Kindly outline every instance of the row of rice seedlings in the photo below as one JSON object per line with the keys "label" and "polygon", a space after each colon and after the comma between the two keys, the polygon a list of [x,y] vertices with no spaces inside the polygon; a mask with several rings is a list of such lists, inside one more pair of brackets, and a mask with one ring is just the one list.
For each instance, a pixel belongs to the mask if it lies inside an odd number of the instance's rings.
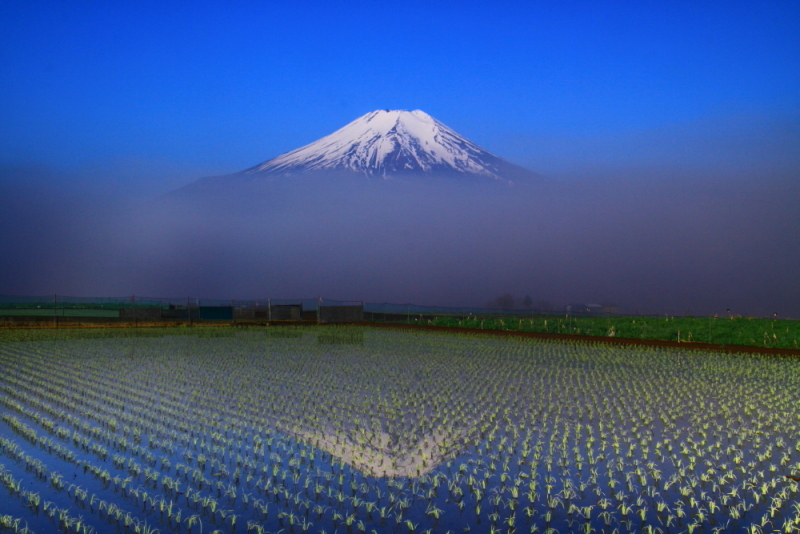
{"label": "row of rice seedlings", "polygon": [[[167,527],[173,527],[181,522],[181,511],[176,508],[173,514],[174,502],[157,495],[150,495],[143,489],[127,488],[128,483],[134,478],[129,477],[121,481],[119,477],[112,477],[107,469],[97,466],[85,459],[80,461],[72,460],[76,464],[80,464],[84,474],[89,473],[101,482],[106,489],[113,481],[114,492],[121,491],[126,498],[132,496],[138,508],[141,502],[142,513],[159,511],[161,521],[166,519]],[[153,489],[159,489],[159,486],[174,496],[180,494],[179,482],[170,478],[166,475],[160,476],[160,472],[144,468],[145,479],[141,480],[147,487],[152,480]],[[93,494],[90,498],[87,491],[74,484],[70,484],[67,488],[67,492],[79,507],[84,508],[88,507],[94,512],[96,498]],[[37,443],[37,436],[35,431],[12,416],[4,414],[3,419],[13,430],[33,443]],[[59,490],[65,489],[63,479],[58,473],[51,473],[50,478],[52,486]],[[118,515],[124,515],[119,519],[126,526],[132,523],[131,514],[120,514],[119,508],[112,508],[112,513],[116,510]],[[97,502],[97,509],[102,514],[103,510],[108,508],[107,503],[100,498]],[[144,522],[141,527],[144,531],[149,527]],[[44,418],[38,417],[38,422],[43,422]],[[232,516],[231,521],[235,525],[235,520]],[[196,517],[191,523],[198,522]],[[42,469],[37,465],[37,471]],[[50,425],[45,424],[48,429]],[[135,472],[138,478],[139,473]]]}
{"label": "row of rice seedlings", "polygon": [[[37,420],[41,423],[45,423],[48,427],[48,428],[52,428],[52,425],[47,424],[46,420],[41,420],[43,419],[37,416]],[[230,518],[232,524],[235,524],[236,515],[231,515]],[[162,482],[166,485],[169,478],[165,476]],[[207,499],[202,499],[206,502],[212,500],[209,498],[205,498]],[[157,475],[152,477],[155,481]],[[221,514],[224,514],[224,511],[220,511]],[[177,481],[172,481],[174,485]],[[146,467],[145,472],[149,471]],[[244,497],[245,501],[246,503],[246,497]],[[90,466],[90,470],[92,470],[91,468]],[[149,480],[149,476],[148,478],[147,480]],[[107,475],[106,480],[107,482]],[[84,461],[84,467],[85,463]],[[85,467],[84,468],[85,473]]]}
{"label": "row of rice seedlings", "polygon": [[[14,419],[12,419],[15,429],[29,436],[33,435],[35,440],[35,433]],[[97,475],[99,474],[103,476],[103,481],[107,484],[109,476],[106,471],[92,468],[91,464],[89,464],[89,471]],[[36,414],[28,414],[34,416],[38,423],[42,424],[47,428],[52,430],[53,426],[51,422],[46,419],[41,417]],[[84,472],[86,472],[87,468],[87,463],[83,460]],[[167,484],[167,478],[165,475],[164,484]],[[29,410],[23,410],[21,411],[29,412]],[[7,415],[6,417],[7,421],[9,418]],[[85,444],[82,440],[81,444]],[[145,471],[149,471],[146,467]]]}
{"label": "row of rice seedlings", "polygon": [[0,529],[12,532],[15,534],[33,534],[32,530],[28,528],[27,523],[23,526],[21,526],[22,520],[21,518],[17,518],[9,514],[4,515],[0,515]]}
{"label": "row of rice seedlings", "polygon": [[[17,498],[23,507],[28,508],[31,512],[38,514],[40,509],[53,520],[57,517],[59,530],[64,533],[89,534],[95,532],[94,528],[84,522],[82,517],[75,518],[69,514],[69,510],[56,508],[52,503],[46,501],[42,505],[39,493],[26,490],[22,488],[22,481],[14,478],[4,465],[0,464],[0,479],[10,495]],[[1,447],[4,452],[16,449],[13,445],[3,438],[1,438],[4,442]],[[29,532],[27,526],[19,528],[19,520],[16,520],[13,526],[15,532]]]}
{"label": "row of rice seedlings", "polygon": [[[33,458],[22,450],[19,444],[5,438],[0,438],[0,453],[25,466],[26,473],[34,469],[39,481],[50,481],[49,486],[59,492],[64,492],[75,505],[82,510],[89,509],[90,513],[106,521],[136,534],[153,534],[156,530],[145,521],[141,521],[136,514],[121,507],[115,502],[106,501],[77,484],[68,484],[62,475],[45,467],[40,460]],[[23,490],[21,480],[15,481],[4,466],[0,466],[0,478],[12,480],[10,489],[36,516],[41,512],[53,522],[58,522],[58,528],[65,533],[85,534],[95,532],[95,527],[84,520],[82,515],[77,517],[70,514],[70,508],[60,508],[52,502],[42,501],[39,493]],[[82,462],[86,470],[98,479],[104,479],[105,470],[88,462]],[[159,506],[163,508],[162,500],[153,498],[151,502],[151,507]],[[168,525],[180,524],[180,515],[171,520]]]}

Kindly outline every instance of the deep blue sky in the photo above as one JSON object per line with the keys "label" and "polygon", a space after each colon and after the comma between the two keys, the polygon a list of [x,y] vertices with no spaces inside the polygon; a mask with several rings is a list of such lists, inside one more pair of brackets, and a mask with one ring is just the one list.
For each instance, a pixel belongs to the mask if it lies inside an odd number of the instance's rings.
{"label": "deep blue sky", "polygon": [[696,172],[794,173],[800,165],[800,5],[796,2],[530,2],[520,8],[520,2],[169,2],[10,2],[0,3],[0,166],[40,169],[141,196],[157,195],[203,175],[238,171],[320,137],[360,115],[377,108],[422,109],[499,156],[550,176],[597,176],[668,167]]}
{"label": "deep blue sky", "polygon": [[[450,305],[481,305],[505,292],[554,303],[612,302],[629,311],[800,315],[800,209],[800,2],[781,2],[358,2],[42,2],[0,1],[0,294],[143,295],[217,298],[308,297]],[[253,195],[249,209],[212,198],[206,207],[173,208],[160,196],[201,177],[236,172],[313,141],[365,113],[381,108],[421,109],[500,157],[546,175],[552,195],[536,187],[530,194],[408,191],[405,197],[330,184],[313,192]]]}

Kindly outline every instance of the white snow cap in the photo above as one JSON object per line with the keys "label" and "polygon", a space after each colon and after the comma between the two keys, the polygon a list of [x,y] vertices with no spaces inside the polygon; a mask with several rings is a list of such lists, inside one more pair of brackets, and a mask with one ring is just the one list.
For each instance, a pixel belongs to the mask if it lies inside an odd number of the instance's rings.
{"label": "white snow cap", "polygon": [[361,116],[338,130],[309,144],[278,156],[246,171],[246,173],[304,172],[318,170],[349,170],[374,175],[386,175],[394,172],[413,171],[429,172],[442,170],[483,175],[498,178],[497,165],[503,161],[479,147],[421,110],[376,110]]}

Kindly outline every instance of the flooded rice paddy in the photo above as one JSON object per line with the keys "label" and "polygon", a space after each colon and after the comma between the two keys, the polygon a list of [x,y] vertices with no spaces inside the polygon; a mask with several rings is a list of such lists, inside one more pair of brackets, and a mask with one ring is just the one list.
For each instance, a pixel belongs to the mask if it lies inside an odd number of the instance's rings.
{"label": "flooded rice paddy", "polygon": [[800,360],[747,355],[555,343],[524,339],[320,326],[243,330],[195,329],[178,336],[0,342],[0,532],[241,533],[441,533],[688,532],[797,532],[800,527]]}

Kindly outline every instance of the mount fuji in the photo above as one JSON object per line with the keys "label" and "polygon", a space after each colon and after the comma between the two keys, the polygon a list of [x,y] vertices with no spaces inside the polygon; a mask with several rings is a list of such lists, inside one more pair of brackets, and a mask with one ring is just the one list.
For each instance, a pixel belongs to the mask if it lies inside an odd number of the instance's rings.
{"label": "mount fuji", "polygon": [[513,164],[485,150],[421,110],[382,110],[369,112],[330,134],[306,145],[277,156],[252,167],[230,175],[202,178],[177,191],[220,190],[232,185],[245,183],[258,184],[306,177],[355,178],[359,176],[374,180],[447,177],[462,181],[474,181],[512,185],[535,183],[542,178],[539,174]]}

